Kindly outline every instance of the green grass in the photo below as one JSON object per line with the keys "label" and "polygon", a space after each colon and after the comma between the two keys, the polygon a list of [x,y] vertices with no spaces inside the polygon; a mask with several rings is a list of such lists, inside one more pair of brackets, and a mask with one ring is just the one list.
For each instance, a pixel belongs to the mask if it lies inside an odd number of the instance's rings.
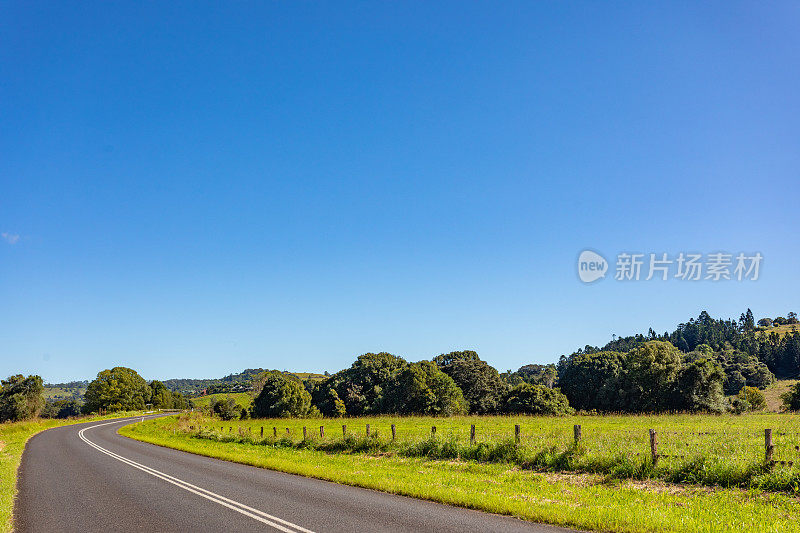
{"label": "green grass", "polygon": [[232,398],[240,408],[245,408],[249,407],[252,400],[250,393],[244,392],[238,393],[218,393],[190,399],[195,407],[200,408],[211,405],[215,401],[218,399]]}
{"label": "green grass", "polygon": [[82,399],[86,390],[84,387],[67,389],[58,387],[44,387],[43,394],[46,400],[53,400],[51,401],[66,399],[71,399],[74,397],[77,399]]}
{"label": "green grass", "polygon": [[[195,414],[192,425],[205,430],[197,436],[211,440],[261,441],[261,427],[268,444],[278,441],[285,447],[313,448],[328,452],[363,452],[427,458],[477,460],[481,462],[506,462],[522,468],[544,472],[569,472],[598,474],[617,479],[651,480],[800,493],[800,419],[797,415],[765,413],[744,415],[585,416],[560,418],[499,416],[438,418],[422,417],[371,417],[337,420],[268,419],[225,422]],[[773,430],[774,459],[787,465],[765,465],[764,431],[767,427]],[[651,463],[649,432],[650,428],[657,430],[659,461],[655,468]],[[576,423],[583,427],[580,446],[574,446],[573,427]],[[476,441],[471,445],[469,438],[470,424],[476,425]],[[520,425],[520,443],[514,441],[514,425]],[[397,440],[390,440],[392,422],[396,425]],[[325,425],[325,439],[319,439],[319,425]],[[371,438],[365,440],[366,424],[370,424]],[[436,439],[430,439],[432,425],[437,427]],[[304,425],[310,440],[302,442]],[[347,439],[343,433],[342,424],[347,424]]]}
{"label": "green grass", "polygon": [[[406,456],[395,449],[370,448],[370,438],[349,437],[361,446],[346,445],[343,452],[334,453],[337,444],[347,441],[334,432],[340,421],[325,420],[326,439],[300,445],[303,424],[317,432],[322,421],[309,420],[251,421],[241,426],[256,430],[252,438],[227,431],[233,424],[216,421],[217,438],[198,438],[196,427],[211,420],[194,416],[167,418],[124,426],[119,433],[139,440],[225,460],[476,509],[577,528],[627,532],[656,531],[799,531],[796,517],[800,511],[800,503],[794,495],[754,490],[713,488],[672,484],[657,480],[613,479],[608,476],[532,470],[497,457],[498,462]],[[389,421],[397,422],[399,446],[418,445],[422,451],[430,439],[418,433],[435,423],[442,440],[464,437],[463,425],[472,422],[483,429],[478,438],[498,444],[508,441],[508,424],[520,423],[528,431],[537,428],[551,440],[563,437],[561,429],[568,427],[571,436],[573,422],[582,422],[587,443],[599,444],[598,430],[605,427],[611,434],[608,439],[659,422],[675,421],[678,427],[696,429],[697,420],[683,417],[603,417],[559,419],[484,417],[467,419],[379,418],[342,420],[355,432],[368,422],[379,431],[379,442],[387,435]],[[289,437],[271,438],[272,427],[279,422],[282,435],[289,426]],[[774,420],[753,418],[742,423],[748,429]],[[718,428],[732,421],[719,419],[712,426]],[[266,439],[259,438],[261,424],[265,426]],[[328,452],[314,447],[328,443]],[[621,442],[623,448],[635,443]],[[217,429],[224,424],[224,435]]]}
{"label": "green grass", "polygon": [[794,330],[800,331],[800,324],[782,324],[784,325],[765,327],[767,328],[757,328],[760,334],[768,336],[773,332],[777,333],[781,336],[785,335],[792,332]]}
{"label": "green grass", "polygon": [[29,421],[0,424],[0,533],[6,533],[12,530],[12,516],[14,499],[16,492],[17,472],[25,445],[30,438],[40,432],[51,428],[89,421],[132,416],[138,413],[114,413],[116,414],[70,419],[37,419]]}

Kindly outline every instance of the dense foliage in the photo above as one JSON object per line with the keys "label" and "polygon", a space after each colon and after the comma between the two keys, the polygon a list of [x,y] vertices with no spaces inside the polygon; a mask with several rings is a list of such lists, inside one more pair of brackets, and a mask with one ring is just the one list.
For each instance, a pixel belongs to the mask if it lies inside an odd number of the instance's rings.
{"label": "dense foliage", "polygon": [[79,416],[81,413],[83,404],[79,401],[74,399],[60,399],[62,400],[47,401],[40,415],[43,418],[56,418],[61,419]]}
{"label": "dense foliage", "polygon": [[479,358],[477,353],[473,351],[459,351],[437,356],[433,360],[443,372],[452,378],[456,385],[460,388],[467,403],[469,414],[481,414],[494,413],[499,411],[506,387],[506,383],[502,380],[497,370]]}
{"label": "dense foliage", "polygon": [[43,409],[45,403],[43,395],[44,386],[41,377],[36,375],[24,376],[20,374],[8,377],[0,382],[0,422],[25,420],[37,417]]}
{"label": "dense foliage", "polygon": [[560,416],[574,413],[574,409],[570,407],[567,397],[557,389],[552,389],[542,385],[526,383],[520,383],[506,393],[503,404],[503,412],[510,414],[525,414],[555,416]]}
{"label": "dense foliage", "polygon": [[267,373],[263,380],[263,386],[258,396],[254,399],[252,407],[252,415],[258,417],[300,417],[308,415],[311,407],[311,396],[299,379],[294,376],[279,372],[273,371]]}
{"label": "dense foliage", "polygon": [[85,403],[83,407],[83,412],[88,413],[96,412],[101,409],[108,411],[137,410],[143,410],[150,401],[152,392],[150,387],[144,379],[134,370],[124,367],[115,367],[98,373],[97,378],[88,385],[85,395]]}

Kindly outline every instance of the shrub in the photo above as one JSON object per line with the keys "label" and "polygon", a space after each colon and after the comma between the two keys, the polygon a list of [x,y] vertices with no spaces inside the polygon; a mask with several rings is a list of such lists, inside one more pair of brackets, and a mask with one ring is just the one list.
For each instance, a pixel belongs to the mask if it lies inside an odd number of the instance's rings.
{"label": "shrub", "polygon": [[240,412],[237,403],[231,398],[221,399],[221,398],[214,401],[212,405],[212,412],[217,415],[223,420],[231,420],[239,418]]}
{"label": "shrub", "polygon": [[0,389],[0,422],[25,420],[37,417],[44,407],[43,386],[41,377],[32,374],[24,378],[22,374],[11,376],[1,382]]}
{"label": "shrub", "polygon": [[790,388],[788,392],[784,393],[781,397],[783,404],[784,409],[788,411],[800,411],[800,381]]}
{"label": "shrub", "polygon": [[570,408],[568,398],[558,389],[551,389],[541,385],[534,385],[526,383],[522,383],[511,389],[507,394],[504,400],[504,409],[505,413],[518,414],[549,415],[561,416],[574,413],[574,409]]}
{"label": "shrub", "polygon": [[746,386],[741,389],[736,398],[742,401],[746,401],[749,405],[749,410],[754,411],[759,411],[765,409],[767,406],[764,394],[758,389],[754,387]]}
{"label": "shrub", "polygon": [[253,403],[252,411],[254,417],[302,417],[308,414],[311,404],[311,396],[297,377],[279,372],[271,372],[265,377],[263,388]]}

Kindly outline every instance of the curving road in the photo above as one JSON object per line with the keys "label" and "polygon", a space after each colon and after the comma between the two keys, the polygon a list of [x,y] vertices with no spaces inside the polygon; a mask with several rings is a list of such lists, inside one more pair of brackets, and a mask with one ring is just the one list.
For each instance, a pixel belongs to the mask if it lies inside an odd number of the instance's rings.
{"label": "curving road", "polygon": [[555,533],[567,530],[474,511],[217,460],[135,441],[118,435],[116,430],[132,418],[107,422],[93,422],[51,429],[34,436],[27,444],[19,471],[18,494],[14,511],[16,532],[79,532],[139,531],[158,532],[280,531],[288,533],[333,532],[498,532],[524,532]]}

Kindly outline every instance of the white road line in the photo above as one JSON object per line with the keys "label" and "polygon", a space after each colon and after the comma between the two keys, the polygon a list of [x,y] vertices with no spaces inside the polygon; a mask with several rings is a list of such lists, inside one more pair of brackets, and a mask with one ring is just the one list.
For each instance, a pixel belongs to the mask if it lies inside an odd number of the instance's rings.
{"label": "white road line", "polygon": [[118,420],[86,427],[78,431],[78,436],[86,443],[101,452],[122,462],[190,492],[254,519],[286,533],[314,533],[300,526],[248,506],[192,484],[112,452],[96,444],[85,437],[84,432],[90,429],[120,422]]}

